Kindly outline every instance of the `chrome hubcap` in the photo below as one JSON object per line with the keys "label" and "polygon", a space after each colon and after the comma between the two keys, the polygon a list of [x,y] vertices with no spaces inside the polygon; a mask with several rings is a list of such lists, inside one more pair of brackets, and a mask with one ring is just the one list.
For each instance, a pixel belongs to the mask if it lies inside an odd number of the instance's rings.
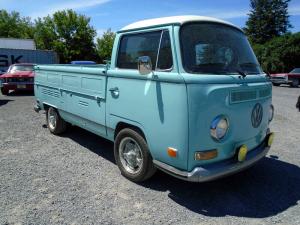
{"label": "chrome hubcap", "polygon": [[57,114],[54,110],[50,109],[49,112],[48,117],[50,130],[51,128],[52,130],[55,129],[56,125],[57,118]]}
{"label": "chrome hubcap", "polygon": [[141,169],[143,164],[142,153],[141,149],[137,142],[133,139],[129,137],[125,137],[127,138],[122,139],[119,146],[119,152],[120,160],[122,164],[126,171],[132,174],[134,174],[138,173]]}

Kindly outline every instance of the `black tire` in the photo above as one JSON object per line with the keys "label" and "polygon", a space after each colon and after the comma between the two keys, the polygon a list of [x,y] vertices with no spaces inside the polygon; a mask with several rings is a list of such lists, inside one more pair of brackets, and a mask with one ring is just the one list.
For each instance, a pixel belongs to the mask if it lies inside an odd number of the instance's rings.
{"label": "black tire", "polygon": [[[49,107],[46,112],[46,120],[47,126],[50,132],[53,134],[57,135],[62,133],[66,131],[67,127],[67,123],[61,118],[58,112],[55,108],[51,107]],[[51,120],[51,117],[55,122],[54,124]],[[55,117],[53,119],[52,115],[53,116]]]}
{"label": "black tire", "polygon": [[275,86],[280,86],[280,84],[276,83],[272,83],[274,87]]}
{"label": "black tire", "polygon": [[[116,162],[123,176],[134,182],[141,182],[146,180],[153,176],[156,171],[156,167],[154,165],[152,160],[153,160],[150,154],[148,146],[145,140],[141,134],[137,131],[132,129],[126,128],[125,128],[118,133],[115,140],[114,147],[114,154]],[[120,153],[120,144],[124,142],[124,141],[129,139],[130,140],[134,140],[136,145],[138,145],[141,152],[140,157],[141,155],[142,164],[138,169],[136,173],[128,171],[128,166],[124,165],[125,161],[124,157],[123,156],[121,160]]]}
{"label": "black tire", "polygon": [[2,95],[8,95],[9,94],[9,90],[2,88],[1,87],[1,91]]}
{"label": "black tire", "polygon": [[299,83],[299,79],[293,79],[291,85],[293,87],[298,87]]}

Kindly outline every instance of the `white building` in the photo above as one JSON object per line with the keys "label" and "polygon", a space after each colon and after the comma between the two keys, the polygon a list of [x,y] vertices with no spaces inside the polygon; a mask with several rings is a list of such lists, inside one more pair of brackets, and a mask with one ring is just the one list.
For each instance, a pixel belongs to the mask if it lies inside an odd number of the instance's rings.
{"label": "white building", "polygon": [[13,49],[21,49],[32,50],[36,50],[36,46],[35,43],[33,39],[24,39],[6,38],[0,38],[0,48]]}

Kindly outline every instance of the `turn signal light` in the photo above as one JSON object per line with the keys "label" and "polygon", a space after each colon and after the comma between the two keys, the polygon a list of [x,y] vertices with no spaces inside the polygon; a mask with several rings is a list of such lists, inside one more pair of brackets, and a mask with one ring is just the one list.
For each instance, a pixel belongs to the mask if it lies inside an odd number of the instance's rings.
{"label": "turn signal light", "polygon": [[177,149],[169,147],[167,150],[168,155],[173,158],[177,157]]}
{"label": "turn signal light", "polygon": [[217,157],[218,156],[218,152],[215,148],[214,150],[210,150],[206,151],[198,152],[195,153],[195,160],[209,160]]}
{"label": "turn signal light", "polygon": [[275,136],[274,133],[270,133],[268,138],[268,142],[267,143],[268,147],[271,147],[272,143],[273,143],[274,137]]}

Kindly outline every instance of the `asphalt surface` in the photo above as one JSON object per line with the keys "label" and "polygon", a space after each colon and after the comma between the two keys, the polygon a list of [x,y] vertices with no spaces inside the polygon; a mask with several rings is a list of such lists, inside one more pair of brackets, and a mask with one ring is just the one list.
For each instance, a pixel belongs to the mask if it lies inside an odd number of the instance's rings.
{"label": "asphalt surface", "polygon": [[287,86],[273,88],[273,101],[276,111],[271,127],[276,134],[275,142],[268,156],[253,167],[239,174],[213,182],[199,184],[184,182],[163,173],[159,172],[150,180],[142,184],[136,184],[122,177],[114,161],[112,143],[79,128],[73,127],[63,136],[55,136],[50,134],[45,125],[45,114],[35,114],[32,108],[34,101],[34,97],[25,93],[16,93],[9,96],[0,96],[0,224],[148,224],[284,224],[300,224],[300,136],[300,114],[295,107],[296,100],[300,93],[300,88],[291,88]]}

